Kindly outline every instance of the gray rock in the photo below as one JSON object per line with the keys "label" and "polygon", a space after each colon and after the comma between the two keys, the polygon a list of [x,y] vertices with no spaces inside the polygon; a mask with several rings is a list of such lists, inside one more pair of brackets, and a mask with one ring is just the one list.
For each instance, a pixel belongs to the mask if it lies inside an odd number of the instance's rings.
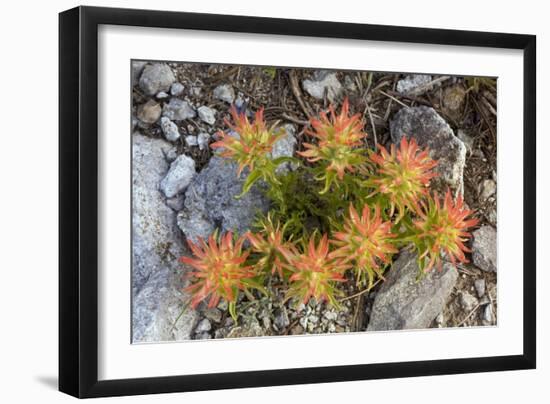
{"label": "gray rock", "polygon": [[132,131],[134,131],[135,130],[137,125],[138,125],[139,121],[133,114],[131,118],[131,123]]}
{"label": "gray rock", "polygon": [[324,99],[325,91],[327,95],[327,99],[331,102],[336,101],[342,92],[343,88],[341,84],[337,78],[336,73],[328,71],[315,71],[313,75],[312,79],[307,79],[303,81],[302,85],[305,91],[313,97],[320,100]]}
{"label": "gray rock", "polygon": [[157,92],[156,97],[158,99],[165,99],[169,97],[169,94],[163,91],[162,91],[158,93]]}
{"label": "gray rock", "polygon": [[199,97],[201,94],[202,90],[200,85],[195,85],[191,87],[191,94],[197,97]]}
{"label": "gray rock", "polygon": [[200,150],[204,150],[204,149],[208,148],[210,138],[210,134],[209,134],[205,132],[202,132],[198,134],[197,139],[197,143]]}
{"label": "gray rock", "polygon": [[357,87],[354,80],[348,75],[346,75],[344,79],[344,85],[347,91],[351,92],[355,92],[357,89]]}
{"label": "gray rock", "polygon": [[141,61],[132,61],[132,85],[136,85],[139,81],[141,75],[145,66],[146,66],[147,62]]}
{"label": "gray rock", "polygon": [[207,332],[203,332],[196,335],[195,339],[200,340],[205,340],[212,339],[212,336]]}
{"label": "gray rock", "polygon": [[177,98],[171,98],[168,104],[165,104],[163,110],[162,115],[172,120],[182,120],[194,118],[196,115],[195,111],[188,102]]}
{"label": "gray rock", "polygon": [[146,94],[152,96],[161,91],[168,91],[176,79],[171,69],[168,65],[156,63],[145,66],[139,80],[139,85]]}
{"label": "gray rock", "polygon": [[215,123],[216,119],[215,117],[216,111],[206,106],[202,106],[198,108],[198,114],[200,119],[204,122],[210,125],[212,125]]}
{"label": "gray rock", "polygon": [[289,333],[291,335],[300,335],[304,334],[304,328],[299,324],[298,324],[292,328]]}
{"label": "gray rock", "polygon": [[466,147],[468,154],[471,155],[473,150],[474,144],[474,139],[465,131],[461,129],[460,128],[457,132],[457,137],[463,142]]}
{"label": "gray rock", "polygon": [[457,193],[464,193],[463,176],[466,154],[466,148],[463,142],[455,136],[451,128],[439,114],[432,107],[421,106],[417,107],[406,107],[397,112],[390,124],[391,138],[394,143],[400,143],[402,136],[414,137],[421,148],[429,148],[431,158],[438,160],[437,171],[440,175],[432,181],[435,186],[439,186],[443,192],[449,187]]}
{"label": "gray rock", "polygon": [[[292,157],[296,149],[297,141],[295,137],[295,128],[292,124],[283,125],[282,129],[284,129],[286,134],[273,144],[271,155],[273,159],[281,157]],[[277,168],[277,173],[283,173],[295,168],[295,164],[289,162],[285,162]]]}
{"label": "gray rock", "polygon": [[479,298],[480,298],[485,295],[486,289],[486,284],[484,279],[476,279],[474,282],[474,286],[477,294]]}
{"label": "gray rock", "polygon": [[[242,109],[245,103],[245,101],[243,98],[243,97],[242,93],[239,93],[234,103],[236,108],[240,110]],[[247,116],[252,116],[252,112],[250,110],[246,110],[246,113],[249,115]]]}
{"label": "gray rock", "polygon": [[488,325],[493,323],[494,321],[494,315],[493,308],[491,304],[486,304],[488,305],[485,305],[482,311],[482,320]]}
{"label": "gray rock", "polygon": [[487,199],[496,194],[496,182],[491,179],[486,179],[481,183],[480,200],[484,203]]}
{"label": "gray rock", "polygon": [[188,186],[195,175],[195,163],[193,159],[183,154],[171,163],[169,171],[160,183],[160,188],[167,198],[171,198],[185,190]]}
{"label": "gray rock", "polygon": [[419,95],[431,89],[431,86],[426,85],[432,81],[432,75],[412,74],[398,81],[396,88],[397,92],[402,94],[413,95]]}
{"label": "gray rock", "polygon": [[191,135],[189,135],[185,137],[185,141],[188,146],[191,147],[196,146],[198,145],[198,141],[197,136]]}
{"label": "gray rock", "polygon": [[184,194],[180,194],[171,198],[167,198],[165,202],[167,206],[168,206],[173,210],[177,212],[178,212],[183,209],[185,199]]}
{"label": "gray rock", "polygon": [[163,197],[158,189],[158,185],[169,168],[165,156],[173,147],[163,140],[149,138],[136,133],[132,137],[132,152],[133,156],[132,175],[132,291],[132,342],[181,340],[189,338],[196,318],[195,310],[186,310],[174,327],[174,322],[185,307],[189,296],[181,290],[185,287],[181,271],[186,268],[178,262],[178,258],[185,253],[182,240],[175,224],[176,213],[165,205]]}
{"label": "gray rock", "polygon": [[204,313],[205,317],[211,321],[219,324],[222,318],[222,312],[217,308],[208,308]]}
{"label": "gray rock", "polygon": [[480,306],[483,306],[488,304],[492,302],[491,301],[487,295],[482,296],[479,301]]}
{"label": "gray rock", "polygon": [[393,264],[375,298],[367,330],[371,331],[427,328],[444,308],[458,277],[458,273],[455,267],[449,263],[444,263],[441,271],[434,268],[417,281],[419,270],[417,263],[417,256],[409,251],[403,251]]}
{"label": "gray rock", "polygon": [[497,225],[497,212],[496,208],[493,207],[492,209],[491,207],[487,213],[487,219],[491,225],[495,226]]}
{"label": "gray rock", "polygon": [[170,90],[170,94],[174,96],[178,96],[182,94],[184,90],[184,85],[178,82],[176,82],[172,84]]}
{"label": "gray rock", "polygon": [[166,139],[173,142],[179,139],[180,138],[180,134],[177,125],[171,121],[167,117],[163,117],[162,116],[160,125],[164,135]]}
{"label": "gray rock", "polygon": [[497,272],[497,232],[492,226],[485,225],[473,232],[472,251],[472,257],[474,265],[483,270],[489,272]]}
{"label": "gray rock", "polygon": [[216,87],[213,92],[213,96],[217,99],[225,102],[229,104],[233,103],[233,102],[235,98],[235,93],[232,86],[228,84],[224,84]]}
{"label": "gray rock", "polygon": [[279,308],[280,309],[275,310],[274,315],[274,326],[276,326],[277,330],[281,331],[283,330],[290,325],[290,321],[288,315],[288,313],[285,306],[284,305]]}
{"label": "gray rock", "polygon": [[473,296],[469,293],[465,291],[462,291],[459,296],[460,302],[460,304],[464,310],[468,313],[478,304],[478,300]]}
{"label": "gray rock", "polygon": [[186,192],[185,208],[178,214],[178,225],[187,238],[196,241],[198,237],[207,238],[216,228],[220,228],[222,233],[230,230],[242,235],[249,229],[257,212],[266,212],[269,206],[269,202],[260,188],[259,184],[254,185],[249,192],[240,198],[234,198],[242,193],[242,187],[247,174],[244,172],[237,176],[237,164],[229,160],[216,155],[211,158],[209,162],[193,180]]}
{"label": "gray rock", "polygon": [[176,148],[174,147],[169,148],[171,149],[165,150],[164,151],[165,159],[170,163],[174,161],[179,155]]}
{"label": "gray rock", "polygon": [[195,330],[195,333],[198,334],[210,331],[212,327],[210,321],[206,318],[205,318],[199,322]]}
{"label": "gray rock", "polygon": [[445,88],[443,95],[443,105],[447,114],[456,117],[460,114],[463,109],[466,93],[465,89],[460,85],[456,85]]}
{"label": "gray rock", "polygon": [[338,319],[338,314],[334,311],[333,310],[329,310],[324,312],[324,317],[329,321],[336,321],[337,317]]}
{"label": "gray rock", "polygon": [[154,123],[160,118],[161,112],[161,108],[159,104],[153,100],[148,100],[147,102],[139,106],[137,110],[137,116],[139,120],[145,123],[150,124]]}
{"label": "gray rock", "polygon": [[441,313],[439,313],[435,319],[435,323],[439,326],[437,327],[442,327],[444,325],[445,321],[444,315],[442,311]]}
{"label": "gray rock", "polygon": [[265,335],[266,333],[257,320],[253,319],[246,322],[244,325],[238,326],[232,328],[227,335],[227,338],[233,338],[256,337],[260,337]]}

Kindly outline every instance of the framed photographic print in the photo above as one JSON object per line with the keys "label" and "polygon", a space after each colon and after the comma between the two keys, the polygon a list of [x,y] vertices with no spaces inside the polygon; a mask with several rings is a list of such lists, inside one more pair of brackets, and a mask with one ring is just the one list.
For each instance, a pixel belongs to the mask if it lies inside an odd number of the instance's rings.
{"label": "framed photographic print", "polygon": [[206,14],[80,7],[60,13],[60,390],[78,398],[522,369],[535,368],[535,47],[535,36]]}

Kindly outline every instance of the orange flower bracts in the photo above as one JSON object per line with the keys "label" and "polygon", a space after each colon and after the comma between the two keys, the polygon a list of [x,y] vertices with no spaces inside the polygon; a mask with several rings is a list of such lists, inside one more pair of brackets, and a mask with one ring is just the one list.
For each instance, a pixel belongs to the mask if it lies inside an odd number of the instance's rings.
{"label": "orange flower bracts", "polygon": [[363,125],[358,114],[349,117],[349,104],[347,98],[343,103],[340,114],[336,115],[335,111],[332,105],[330,107],[330,119],[325,112],[321,112],[319,119],[311,119],[310,123],[313,129],[305,132],[317,140],[317,144],[303,143],[307,151],[298,152],[298,154],[306,158],[311,163],[320,161],[326,164],[326,174],[323,179],[329,179],[327,186],[330,186],[336,175],[339,180],[343,179],[345,172],[354,172],[359,164],[364,163],[364,150],[360,150],[363,145],[363,140],[367,135],[362,131]]}
{"label": "orange flower bracts", "polygon": [[404,135],[401,141],[399,150],[392,144],[389,153],[384,147],[380,147],[379,153],[371,153],[370,160],[377,166],[366,184],[374,188],[374,194],[381,194],[389,199],[390,207],[389,216],[393,216],[394,210],[397,209],[399,217],[403,216],[407,209],[419,212],[419,200],[428,195],[428,188],[431,179],[437,175],[433,170],[437,166],[437,162],[429,157],[427,150],[421,151],[413,137],[409,142]]}
{"label": "orange flower bracts", "polygon": [[230,134],[222,131],[218,132],[219,140],[211,144],[211,149],[217,149],[221,148],[220,155],[223,157],[232,159],[238,163],[238,173],[239,175],[246,166],[252,171],[256,164],[265,160],[271,151],[274,143],[284,135],[284,130],[275,130],[275,127],[268,128],[264,120],[263,113],[263,108],[256,112],[254,122],[250,122],[244,113],[239,114],[234,106],[231,110],[231,114],[233,118],[234,124],[227,120],[225,120],[226,125],[238,135],[234,137]]}
{"label": "orange flower bracts", "polygon": [[185,289],[192,294],[191,306],[195,308],[201,301],[205,300],[210,296],[208,307],[215,307],[222,298],[229,302],[235,302],[239,291],[247,288],[244,280],[252,278],[256,275],[254,267],[245,264],[250,252],[242,252],[242,246],[245,238],[241,237],[234,243],[232,232],[227,232],[218,243],[214,234],[209,236],[207,244],[201,237],[196,244],[188,239],[188,244],[195,257],[181,257],[180,261],[193,267],[194,271],[188,274],[195,282]]}
{"label": "orange flower bracts", "polygon": [[416,228],[415,244],[418,250],[421,266],[426,272],[436,264],[441,268],[441,253],[445,253],[452,262],[456,264],[457,260],[464,263],[468,262],[463,252],[471,251],[464,244],[471,235],[466,230],[478,224],[478,219],[467,219],[473,212],[465,208],[462,196],[459,196],[455,203],[449,190],[441,202],[439,196],[430,197],[420,213],[420,218],[413,223]]}
{"label": "orange flower bracts", "polygon": [[371,287],[376,276],[382,278],[382,269],[379,264],[387,264],[391,262],[392,255],[398,251],[393,244],[396,235],[391,233],[392,223],[389,221],[383,221],[381,216],[379,207],[376,205],[374,214],[372,214],[369,205],[364,205],[361,216],[350,203],[349,212],[349,216],[345,218],[345,222],[342,231],[335,232],[333,244],[339,248],[330,254],[332,257],[341,259],[354,264],[354,268],[357,274],[357,279],[358,283],[364,283],[366,276]]}
{"label": "orange flower bracts", "polygon": [[338,291],[335,287],[336,283],[345,281],[344,272],[350,266],[342,260],[329,256],[329,242],[327,234],[323,235],[316,247],[315,242],[315,233],[310,237],[308,245],[303,254],[299,254],[295,250],[287,256],[288,263],[287,268],[293,273],[289,278],[290,285],[286,295],[286,300],[296,298],[305,304],[313,297],[318,301],[326,301],[335,306],[339,306],[336,300],[336,295]]}

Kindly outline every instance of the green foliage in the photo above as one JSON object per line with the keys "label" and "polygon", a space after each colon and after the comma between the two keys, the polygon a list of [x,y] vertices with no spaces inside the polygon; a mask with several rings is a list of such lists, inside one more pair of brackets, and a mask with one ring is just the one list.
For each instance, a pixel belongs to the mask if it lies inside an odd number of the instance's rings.
{"label": "green foliage", "polygon": [[[263,181],[272,206],[266,216],[258,218],[252,231],[233,242],[232,237],[225,235],[217,245],[216,236],[210,237],[209,242],[189,243],[196,258],[185,257],[181,260],[195,267],[194,282],[188,289],[193,295],[193,307],[210,296],[210,306],[222,297],[229,302],[230,313],[236,320],[238,296],[241,291],[251,300],[255,299],[253,291],[267,294],[266,286],[276,280],[285,293],[285,300],[306,303],[312,298],[337,306],[343,292],[339,285],[351,279],[360,287],[372,288],[375,283],[384,279],[384,272],[391,264],[394,255],[402,248],[414,248],[418,252],[421,271],[427,271],[440,263],[442,252],[454,260],[466,262],[464,241],[471,235],[466,231],[477,223],[467,218],[472,212],[465,208],[461,197],[455,202],[448,192],[443,201],[429,192],[430,181],[434,176],[437,163],[429,157],[428,150],[421,150],[413,139],[403,138],[398,149],[393,144],[389,152],[382,147],[376,152],[367,150],[364,145],[364,124],[358,115],[349,116],[349,105],[345,99],[338,115],[331,105],[329,114],[321,113],[320,117],[311,120],[310,143],[303,143],[305,150],[297,152],[298,157],[271,158],[272,145],[282,136],[282,132],[265,124],[261,109],[256,115],[255,122],[250,123],[246,117],[233,111],[234,124],[227,123],[239,136],[220,133],[221,139],[211,147],[221,149],[220,155],[238,162],[240,171],[245,167],[250,170],[240,196],[247,193],[256,181]],[[293,169],[282,169],[281,165],[292,162]],[[250,247],[243,247],[246,238]]]}
{"label": "green foliage", "polygon": [[496,79],[489,78],[485,77],[468,77],[465,79],[468,90],[477,93],[484,87],[487,87],[493,90],[496,90]]}
{"label": "green foliage", "polygon": [[277,69],[274,67],[265,67],[264,69],[263,67],[263,72],[271,78],[271,80],[274,80],[276,76]]}

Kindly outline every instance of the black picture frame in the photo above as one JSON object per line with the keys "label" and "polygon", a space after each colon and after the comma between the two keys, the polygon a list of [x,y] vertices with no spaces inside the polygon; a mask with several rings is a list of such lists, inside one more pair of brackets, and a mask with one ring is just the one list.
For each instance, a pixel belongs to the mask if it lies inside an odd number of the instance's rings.
{"label": "black picture frame", "polygon": [[[59,391],[81,398],[299,384],[510,370],[535,369],[536,363],[536,145],[536,36],[526,35],[372,25],[174,12],[86,7],[78,7],[59,14],[59,168]],[[412,43],[518,49],[523,51],[524,64],[523,125],[523,172],[524,178],[523,201],[523,351],[521,355],[358,365],[193,375],[98,381],[98,138],[98,28],[100,24],[235,32]]]}

